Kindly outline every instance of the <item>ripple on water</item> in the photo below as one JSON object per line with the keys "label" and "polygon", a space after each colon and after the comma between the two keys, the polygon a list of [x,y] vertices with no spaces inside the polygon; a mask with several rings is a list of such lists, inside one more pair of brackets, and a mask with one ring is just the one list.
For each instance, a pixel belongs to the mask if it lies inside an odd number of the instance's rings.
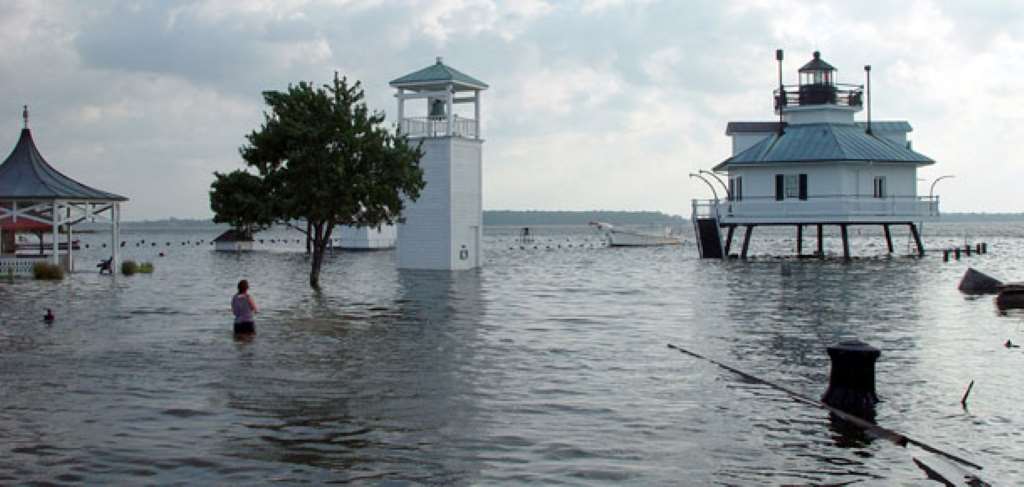
{"label": "ripple on water", "polygon": [[[958,263],[873,256],[851,262],[761,258],[767,250],[794,247],[793,233],[770,229],[752,243],[753,261],[700,262],[692,248],[610,249],[572,228],[542,229],[541,250],[521,249],[513,242],[517,229],[487,229],[486,267],[478,272],[444,274],[397,271],[393,252],[331,254],[324,270],[324,292],[309,292],[307,260],[298,244],[245,254],[224,254],[193,246],[126,247],[126,257],[157,262],[155,275],[112,278],[81,272],[58,284],[21,280],[0,283],[0,434],[0,483],[161,484],[167,483],[228,484],[288,483],[629,485],[915,484],[925,479],[901,448],[842,429],[819,410],[792,402],[788,396],[665,348],[666,342],[692,349],[813,397],[820,396],[829,378],[825,346],[856,336],[884,350],[878,365],[879,423],[982,463],[993,481],[1022,479],[1024,392],[1017,384],[1024,353],[1001,345],[1008,339],[1024,342],[1018,314],[997,315],[990,298],[962,297],[954,286],[968,264],[995,270],[1008,281],[1024,277],[1024,228],[1010,224],[989,239],[991,254]],[[234,341],[227,303],[239,278],[248,278],[260,306],[257,337]],[[125,239],[170,242],[210,240],[213,230],[185,235],[160,231],[124,234]],[[935,225],[928,234],[930,248],[963,240],[963,227]],[[853,241],[856,255],[881,254],[877,237],[866,232]],[[967,412],[958,403],[967,382],[977,380]],[[97,248],[82,252],[79,262],[98,260],[105,251]],[[45,307],[59,316],[51,327],[40,322]],[[836,253],[838,240],[829,234],[825,251]],[[83,240],[98,243],[104,236],[83,234]]]}

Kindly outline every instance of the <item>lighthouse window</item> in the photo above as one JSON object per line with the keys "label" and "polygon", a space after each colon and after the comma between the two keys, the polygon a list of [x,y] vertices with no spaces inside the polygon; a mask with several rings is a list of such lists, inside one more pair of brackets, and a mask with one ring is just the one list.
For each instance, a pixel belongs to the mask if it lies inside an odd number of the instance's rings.
{"label": "lighthouse window", "polygon": [[729,199],[733,200],[738,201],[742,200],[743,192],[742,181],[742,177],[729,178]]}
{"label": "lighthouse window", "polygon": [[785,175],[785,198],[799,198],[799,179],[798,175],[793,174],[791,175]]}
{"label": "lighthouse window", "polygon": [[883,176],[877,176],[874,178],[873,191],[873,196],[876,198],[886,198],[885,177]]}

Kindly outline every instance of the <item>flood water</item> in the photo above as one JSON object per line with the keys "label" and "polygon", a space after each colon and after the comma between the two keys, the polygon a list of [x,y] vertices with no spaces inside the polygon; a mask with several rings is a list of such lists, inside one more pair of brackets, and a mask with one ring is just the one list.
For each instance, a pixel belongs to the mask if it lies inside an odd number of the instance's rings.
{"label": "flood water", "polygon": [[[795,402],[783,393],[665,347],[673,343],[817,399],[829,382],[826,347],[854,336],[883,350],[877,365],[878,423],[982,465],[980,477],[1000,485],[1020,484],[1024,478],[1023,348],[1005,348],[1007,339],[1024,344],[1023,314],[998,315],[991,296],[967,298],[955,289],[968,265],[1007,280],[1024,280],[1024,226],[1018,223],[928,224],[925,246],[935,249],[969,240],[988,243],[989,254],[946,263],[934,250],[922,259],[886,256],[880,229],[865,228],[852,236],[856,260],[778,259],[763,255],[793,253],[793,230],[756,230],[749,261],[700,261],[691,238],[681,247],[623,249],[603,247],[586,227],[535,227],[536,243],[519,246],[515,228],[487,228],[485,268],[461,273],[398,271],[394,252],[337,252],[327,258],[319,295],[308,287],[308,261],[298,244],[265,243],[263,250],[240,254],[215,253],[209,245],[181,245],[217,235],[210,229],[123,231],[125,257],[154,262],[154,275],[98,276],[92,265],[109,254],[107,234],[83,234],[78,272],[57,283],[21,279],[0,281],[0,482],[72,485],[343,483],[378,485],[818,485],[933,485],[911,460],[923,452],[845,431],[822,410]],[[239,278],[248,278],[261,311],[251,341],[232,337],[229,301]],[[898,254],[910,253],[909,238],[899,231],[894,237]],[[969,381],[976,381],[966,411],[959,402]],[[51,326],[41,320],[47,307],[58,317]],[[825,250],[836,254],[839,242],[830,236]],[[814,248],[809,231],[804,249]]]}

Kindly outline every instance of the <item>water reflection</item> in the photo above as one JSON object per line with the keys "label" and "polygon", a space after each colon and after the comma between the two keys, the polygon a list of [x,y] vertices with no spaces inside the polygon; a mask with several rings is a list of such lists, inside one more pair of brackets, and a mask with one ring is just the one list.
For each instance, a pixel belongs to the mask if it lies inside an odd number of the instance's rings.
{"label": "water reflection", "polygon": [[379,287],[388,294],[369,297],[371,302],[339,307],[329,298],[315,298],[317,310],[266,327],[253,342],[239,345],[235,365],[226,371],[227,402],[245,428],[223,443],[227,455],[261,461],[328,470],[327,477],[336,480],[373,479],[397,479],[442,483],[473,480],[477,467],[472,455],[457,446],[466,438],[478,437],[474,393],[477,327],[483,312],[479,274],[474,272],[452,273],[398,271],[393,284]]}

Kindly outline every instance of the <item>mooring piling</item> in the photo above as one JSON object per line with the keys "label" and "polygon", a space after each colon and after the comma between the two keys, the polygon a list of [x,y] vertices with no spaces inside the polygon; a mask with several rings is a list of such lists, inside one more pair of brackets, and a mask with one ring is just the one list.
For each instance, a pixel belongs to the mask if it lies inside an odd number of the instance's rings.
{"label": "mooring piling", "polygon": [[846,421],[869,432],[877,437],[886,439],[900,446],[914,445],[926,451],[975,469],[982,470],[981,466],[951,453],[946,452],[905,435],[881,426],[835,407],[796,392],[720,362],[669,343],[667,347],[682,353],[711,363],[719,367],[741,376],[748,380],[773,388],[786,394],[796,401],[824,409],[841,419]]}
{"label": "mooring piling", "polygon": [[875,414],[875,406],[878,402],[875,386],[875,363],[881,352],[876,348],[858,340],[849,340],[827,348],[827,352],[831,360],[831,369],[829,385],[821,399],[824,403],[871,421]]}

